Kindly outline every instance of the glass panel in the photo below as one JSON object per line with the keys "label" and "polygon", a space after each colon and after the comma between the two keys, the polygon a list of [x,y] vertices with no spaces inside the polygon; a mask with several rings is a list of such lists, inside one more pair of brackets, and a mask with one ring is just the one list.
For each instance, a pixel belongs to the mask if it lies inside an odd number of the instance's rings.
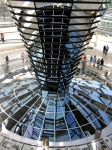
{"label": "glass panel", "polygon": [[70,141],[70,138],[67,130],[58,130],[60,131],[56,131],[56,142],[65,141]]}
{"label": "glass panel", "polygon": [[47,129],[54,130],[54,113],[46,113],[45,121],[44,124],[44,128]]}
{"label": "glass panel", "polygon": [[67,128],[66,125],[64,115],[63,113],[55,113],[55,116],[56,120],[55,125],[56,129],[66,129]]}

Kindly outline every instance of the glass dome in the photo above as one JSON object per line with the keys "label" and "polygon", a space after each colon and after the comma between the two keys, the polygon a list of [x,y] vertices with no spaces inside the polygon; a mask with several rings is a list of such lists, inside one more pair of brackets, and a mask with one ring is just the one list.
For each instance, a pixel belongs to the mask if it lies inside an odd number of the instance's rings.
{"label": "glass dome", "polygon": [[95,74],[87,71],[86,74],[81,74],[78,68],[78,65],[91,38],[94,32],[93,31],[96,27],[108,4],[108,1],[82,1],[63,0],[51,2],[51,0],[45,3],[46,0],[36,1],[25,1],[7,0],[7,4],[14,20],[20,33],[29,56],[31,63],[30,70],[25,71],[24,69],[18,70],[9,76],[4,77],[1,82],[1,102],[0,106],[1,112],[1,123],[10,131],[25,138],[33,139],[38,141],[42,141],[44,137],[48,138],[50,142],[72,142],[79,139],[83,139],[95,134],[97,130],[101,131],[107,127],[112,121],[112,102],[111,100],[112,90],[105,81]]}

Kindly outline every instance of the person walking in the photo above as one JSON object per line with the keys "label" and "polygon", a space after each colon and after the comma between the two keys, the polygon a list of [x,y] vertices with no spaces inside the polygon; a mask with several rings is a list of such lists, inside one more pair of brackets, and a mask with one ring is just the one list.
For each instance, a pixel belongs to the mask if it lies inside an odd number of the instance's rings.
{"label": "person walking", "polygon": [[96,64],[97,62],[97,68],[99,69],[100,62],[100,58],[98,58]]}
{"label": "person walking", "polygon": [[82,60],[86,60],[86,55],[84,54],[82,58]]}
{"label": "person walking", "polygon": [[82,58],[82,73],[85,73],[86,65],[87,60],[86,59],[86,55],[84,54]]}
{"label": "person walking", "polygon": [[7,66],[9,62],[9,58],[8,55],[5,57],[6,62]]}
{"label": "person walking", "polygon": [[4,42],[5,40],[4,39],[4,35],[5,34],[1,33],[1,41]]}
{"label": "person walking", "polygon": [[5,74],[9,73],[9,59],[8,55],[6,55],[5,60],[6,64],[5,62],[4,68]]}
{"label": "person walking", "polygon": [[100,62],[101,67],[100,70],[102,70],[102,66],[104,65],[104,60],[102,58]]}
{"label": "person walking", "polygon": [[94,56],[92,60],[93,64],[93,67],[95,67],[96,60],[97,60],[96,56]]}
{"label": "person walking", "polygon": [[91,65],[93,58],[93,56],[91,54],[89,65]]}
{"label": "person walking", "polygon": [[105,55],[107,55],[109,48],[109,46],[107,44],[105,51]]}
{"label": "person walking", "polygon": [[103,48],[103,54],[105,54],[106,50],[106,45],[104,45]]}

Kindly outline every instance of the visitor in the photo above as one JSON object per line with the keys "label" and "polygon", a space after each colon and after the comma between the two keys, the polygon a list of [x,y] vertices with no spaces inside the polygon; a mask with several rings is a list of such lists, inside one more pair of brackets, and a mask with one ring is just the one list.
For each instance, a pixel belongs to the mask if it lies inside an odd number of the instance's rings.
{"label": "visitor", "polygon": [[104,60],[102,58],[100,61],[101,68],[99,69],[102,70],[102,66],[104,65]]}
{"label": "visitor", "polygon": [[104,45],[103,48],[103,54],[105,54],[106,50],[106,45]]}
{"label": "visitor", "polygon": [[93,56],[91,54],[90,61],[89,65],[91,65],[93,58]]}
{"label": "visitor", "polygon": [[86,55],[84,54],[82,58],[82,60],[86,60]]}
{"label": "visitor", "polygon": [[9,59],[8,55],[6,55],[5,60],[6,64],[5,62],[4,68],[5,74],[9,73]]}
{"label": "visitor", "polygon": [[107,55],[109,48],[109,46],[107,44],[105,51],[106,56]]}
{"label": "visitor", "polygon": [[86,55],[84,54],[82,58],[82,73],[85,73],[86,65],[87,60],[86,59]]}
{"label": "visitor", "polygon": [[100,62],[100,58],[98,58],[96,64],[97,62],[97,68],[99,69]]}
{"label": "visitor", "polygon": [[22,51],[21,56],[21,58],[24,63],[25,55]]}
{"label": "visitor", "polygon": [[9,58],[8,55],[5,57],[6,62],[7,66],[9,62]]}
{"label": "visitor", "polygon": [[97,59],[95,55],[92,60],[93,64],[93,67],[95,67],[96,61]]}
{"label": "visitor", "polygon": [[4,35],[5,34],[1,33],[1,41],[4,42]]}

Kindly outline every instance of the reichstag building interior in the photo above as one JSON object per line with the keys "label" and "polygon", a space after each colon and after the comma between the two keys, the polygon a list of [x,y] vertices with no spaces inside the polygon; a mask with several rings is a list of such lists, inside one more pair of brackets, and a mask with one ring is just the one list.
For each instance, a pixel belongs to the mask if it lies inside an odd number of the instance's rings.
{"label": "reichstag building interior", "polygon": [[[112,0],[0,0],[0,33],[1,37],[0,42],[0,150],[82,150],[112,150],[112,60]],[[97,56],[95,63],[93,59]]]}

